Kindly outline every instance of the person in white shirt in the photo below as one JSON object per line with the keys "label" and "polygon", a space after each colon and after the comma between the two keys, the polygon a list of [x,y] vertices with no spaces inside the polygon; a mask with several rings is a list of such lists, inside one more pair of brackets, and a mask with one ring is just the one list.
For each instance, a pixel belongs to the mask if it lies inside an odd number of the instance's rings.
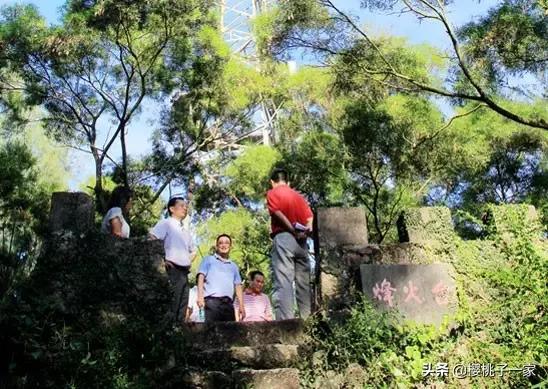
{"label": "person in white shirt", "polygon": [[165,266],[170,282],[174,289],[174,299],[172,307],[175,322],[180,324],[184,322],[188,303],[189,292],[188,281],[188,275],[190,271],[191,264],[196,255],[196,250],[190,232],[182,226],[182,222],[187,214],[187,204],[183,198],[179,197],[175,197],[170,199],[167,205],[168,212],[170,216],[166,219],[159,221],[150,231],[149,238],[163,240],[165,252]]}
{"label": "person in white shirt", "polygon": [[109,204],[108,210],[103,219],[101,227],[101,232],[121,238],[129,238],[130,232],[130,228],[123,215],[127,216],[132,206],[132,192],[128,187],[118,186],[113,190]]}

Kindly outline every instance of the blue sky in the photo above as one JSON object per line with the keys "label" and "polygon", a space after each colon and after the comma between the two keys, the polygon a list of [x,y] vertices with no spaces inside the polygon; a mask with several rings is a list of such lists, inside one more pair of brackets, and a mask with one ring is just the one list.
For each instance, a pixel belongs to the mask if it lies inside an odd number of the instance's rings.
{"label": "blue sky", "polygon": [[[450,45],[441,25],[431,21],[426,21],[419,24],[414,16],[410,14],[401,15],[397,14],[386,15],[372,14],[359,7],[360,0],[334,0],[335,4],[342,9],[360,17],[363,27],[370,32],[383,32],[406,37],[413,44],[426,43],[445,49]],[[137,156],[146,153],[150,148],[149,139],[153,129],[158,125],[159,113],[159,106],[155,103],[145,102],[143,105],[142,114],[130,123],[128,141],[128,150],[131,155]],[[455,5],[449,8],[450,17],[453,23],[458,26],[480,16],[485,15],[487,10],[499,2],[492,0],[457,0]],[[71,189],[78,189],[80,183],[94,174],[94,165],[91,156],[76,151],[70,160],[73,166],[72,177],[69,183]],[[0,5],[9,5],[17,3],[31,3],[36,5],[44,17],[51,23],[55,23],[59,20],[64,0],[36,0],[26,1],[0,0]],[[114,145],[113,158],[119,158],[119,145]]]}

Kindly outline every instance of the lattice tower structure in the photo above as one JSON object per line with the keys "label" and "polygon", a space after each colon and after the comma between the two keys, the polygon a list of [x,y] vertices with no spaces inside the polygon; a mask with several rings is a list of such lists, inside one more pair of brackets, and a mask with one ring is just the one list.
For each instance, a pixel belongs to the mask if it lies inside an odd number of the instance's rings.
{"label": "lattice tower structure", "polygon": [[[221,29],[225,40],[229,45],[235,55],[239,55],[248,65],[260,68],[260,59],[257,53],[257,44],[251,30],[252,28],[251,23],[253,19],[262,13],[268,11],[276,4],[276,0],[219,0]],[[276,141],[275,124],[280,108],[276,106],[275,102],[264,99],[253,117],[255,126],[253,130],[240,137],[237,141],[250,138],[259,143],[270,145]]]}

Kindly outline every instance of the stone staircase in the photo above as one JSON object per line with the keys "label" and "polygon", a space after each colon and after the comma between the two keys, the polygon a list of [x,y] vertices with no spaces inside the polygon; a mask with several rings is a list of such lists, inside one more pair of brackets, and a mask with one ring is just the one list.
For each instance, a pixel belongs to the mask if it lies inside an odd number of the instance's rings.
{"label": "stone staircase", "polygon": [[296,319],[272,322],[244,323],[229,322],[204,324],[198,323],[187,325],[181,329],[189,348],[187,362],[188,369],[183,378],[183,387],[196,388],[247,388],[264,389],[281,388],[288,389],[299,388],[299,372],[295,366],[299,360],[300,346],[306,341],[301,320]]}

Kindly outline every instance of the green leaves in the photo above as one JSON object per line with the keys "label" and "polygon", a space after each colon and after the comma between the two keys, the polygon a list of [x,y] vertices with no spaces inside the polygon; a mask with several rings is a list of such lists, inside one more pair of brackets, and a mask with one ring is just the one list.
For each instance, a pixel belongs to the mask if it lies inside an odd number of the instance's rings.
{"label": "green leaves", "polygon": [[[466,183],[467,187],[463,192],[462,203],[465,207],[480,202],[493,202],[497,203],[521,201],[528,199],[539,206],[543,203],[540,199],[547,188],[543,180],[544,172],[543,161],[548,139],[543,130],[532,130],[505,119],[490,111],[482,109],[456,121],[440,135],[440,151],[448,165],[439,170],[440,182]],[[533,116],[544,109],[541,103],[527,105],[503,102],[511,106],[513,110]]]}
{"label": "green leaves", "polygon": [[36,168],[36,160],[28,146],[21,142],[12,141],[0,145],[0,302],[34,264],[35,255],[40,249],[40,237],[46,227],[46,221],[50,192],[46,192],[44,183],[40,184],[37,179],[40,172]]}
{"label": "green leaves", "polygon": [[348,173],[345,169],[346,156],[344,146],[339,137],[333,134],[319,130],[313,130],[302,135],[297,142],[284,151],[284,165],[291,175],[291,185],[297,188],[309,197],[316,206],[342,203],[347,200],[345,190]]}
{"label": "green leaves", "polygon": [[502,82],[505,72],[512,74],[519,74],[526,71],[534,73],[541,71],[546,65],[546,59],[548,51],[548,46],[547,42],[548,32],[546,21],[546,15],[537,1],[525,1],[505,0],[500,6],[492,8],[487,16],[463,26],[459,32],[460,37],[465,40],[465,48],[471,62],[475,62],[477,66],[483,67],[486,71],[491,72],[497,77],[496,82]]}
{"label": "green leaves", "polygon": [[[343,381],[348,366],[357,362],[366,373],[359,385],[375,387],[407,387],[442,384],[450,387],[462,385],[462,379],[451,375],[451,369],[458,364],[469,366],[473,364],[504,364],[517,367],[532,364],[543,367],[546,361],[547,311],[548,297],[546,279],[548,263],[545,242],[539,239],[538,221],[532,209],[525,205],[489,206],[492,216],[488,218],[491,226],[489,240],[462,240],[457,237],[434,250],[438,258],[445,257],[455,266],[459,300],[459,313],[454,317],[450,317],[440,328],[397,322],[393,324],[386,312],[375,311],[368,300],[352,306],[349,317],[345,321],[331,320],[320,322],[312,331],[315,352],[325,354],[325,360],[309,366],[311,376],[320,376],[319,382],[334,372],[341,374]],[[518,374],[501,377],[498,386],[530,386],[529,379]],[[428,363],[435,372],[437,363],[446,363],[449,369],[448,377],[423,376],[423,366]],[[487,382],[483,376],[471,376],[469,386],[482,386]]]}
{"label": "green leaves", "polygon": [[259,146],[249,146],[245,147],[244,152],[228,165],[225,172],[225,177],[229,180],[228,187],[229,192],[239,197],[241,196],[247,199],[255,201],[260,201],[264,199],[266,191],[269,189],[269,180],[270,174],[274,166],[280,159],[280,153],[275,149],[268,146],[261,145]]}
{"label": "green leaves", "polygon": [[[177,87],[183,90],[189,86],[185,83],[178,85],[176,81],[184,78],[200,54],[192,43],[207,38],[199,33],[207,25],[212,26],[213,19],[209,12],[209,2],[198,0],[187,1],[171,0],[132,2],[109,0],[86,2],[76,0],[68,2],[62,23],[57,26],[47,26],[34,7],[17,7],[5,10],[0,26],[0,40],[5,51],[5,65],[22,84],[18,89],[6,83],[6,91],[19,90],[23,98],[15,99],[10,94],[5,98],[6,106],[14,112],[21,109],[20,105],[32,106],[41,105],[47,114],[41,119],[51,135],[69,145],[85,146],[92,153],[96,167],[96,194],[100,197],[103,163],[115,141],[121,143],[123,174],[127,182],[127,163],[126,134],[131,122],[140,112],[143,100],[163,97]],[[103,127],[109,122],[113,124],[113,130]],[[97,141],[104,142],[104,147],[97,147]]]}

